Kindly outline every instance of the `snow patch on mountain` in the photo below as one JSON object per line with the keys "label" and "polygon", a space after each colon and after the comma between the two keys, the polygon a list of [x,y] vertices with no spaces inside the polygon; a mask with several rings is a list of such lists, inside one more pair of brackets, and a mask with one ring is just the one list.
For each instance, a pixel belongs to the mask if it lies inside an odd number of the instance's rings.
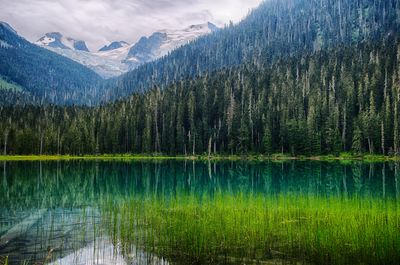
{"label": "snow patch on mountain", "polygon": [[81,64],[86,66],[94,71],[100,75],[104,78],[109,78],[113,77],[118,76],[129,71],[129,65],[125,63],[121,60],[106,56],[103,56],[98,53],[94,53],[68,49],[64,49],[49,47],[45,47],[48,49],[59,54],[69,58]]}
{"label": "snow patch on mountain", "polygon": [[144,62],[148,62],[157,59],[166,55],[173,50],[182,46],[204,35],[209,34],[219,29],[213,24],[209,22],[202,24],[196,25],[192,25],[184,29],[180,30],[171,30],[165,29],[154,33],[148,38],[144,37],[140,39],[138,43],[133,46],[132,47],[129,52],[127,60],[136,60]]}
{"label": "snow patch on mountain", "polygon": [[90,52],[87,48],[85,42],[68,37],[64,37],[61,33],[57,32],[48,33],[37,41],[36,44],[46,48],[80,63],[90,68],[105,78],[115,77],[134,69],[143,64],[157,59],[166,55],[170,52],[202,36],[218,30],[218,27],[211,23],[203,23],[205,24],[193,25],[180,30],[171,30],[165,29],[154,33],[148,37],[143,37],[136,43],[131,45],[123,41],[115,41],[105,46],[96,52]]}
{"label": "snow patch on mountain", "polygon": [[106,45],[100,49],[99,48],[99,52],[104,52],[117,49],[124,47],[129,46],[129,43],[128,43],[124,41],[115,41],[113,42],[107,46],[108,45]]}
{"label": "snow patch on mountain", "polygon": [[47,33],[42,37],[35,43],[41,46],[56,48],[64,49],[68,49],[78,51],[82,51],[89,52],[89,50],[86,45],[86,43],[82,40],[77,40],[73,38],[63,36],[61,33],[57,32],[49,32],[51,33]]}

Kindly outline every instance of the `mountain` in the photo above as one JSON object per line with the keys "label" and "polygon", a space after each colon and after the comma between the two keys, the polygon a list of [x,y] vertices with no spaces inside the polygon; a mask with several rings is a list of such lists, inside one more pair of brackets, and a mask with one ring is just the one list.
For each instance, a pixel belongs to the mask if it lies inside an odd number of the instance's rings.
{"label": "mountain", "polygon": [[271,0],[264,2],[237,25],[231,25],[215,33],[199,38],[187,45],[173,51],[169,55],[151,63],[146,64],[120,77],[111,87],[107,88],[108,92],[103,94],[106,100],[123,97],[135,91],[144,91],[156,85],[164,87],[170,83],[208,73],[224,68],[237,66],[249,62],[261,66],[265,64],[270,65],[277,61],[300,54],[312,54],[324,49],[332,49],[342,45],[350,45],[370,40],[380,39],[387,35],[399,32],[400,25],[399,0],[382,1],[362,0],[355,1],[345,0]]}
{"label": "mountain", "polygon": [[39,46],[44,46],[48,47],[64,49],[68,49],[78,51],[90,52],[86,45],[85,41],[81,40],[76,40],[70,37],[64,37],[61,33],[57,32],[50,32],[52,33],[47,33],[36,42]]}
{"label": "mountain", "polygon": [[104,52],[88,52],[76,50],[69,49],[55,48],[47,46],[48,47],[44,47],[49,50],[72,60],[92,70],[105,79],[118,76],[129,71],[129,64],[123,62],[128,52],[128,49],[124,50],[123,48],[111,50]]}
{"label": "mountain", "polygon": [[[58,153],[60,149],[64,154],[101,153],[137,153],[194,154],[263,154],[285,153],[293,155],[337,155],[341,152],[400,155],[400,0],[379,1],[373,0],[271,0],[265,2],[240,23],[199,38],[159,59],[145,64],[119,78],[108,80],[101,90],[105,100],[130,95],[97,107],[72,107],[46,106],[40,109],[31,106],[0,108],[0,128],[9,128],[14,141],[7,145],[11,153],[33,153],[23,143],[25,139],[40,139],[44,135],[37,127],[36,121],[43,121],[47,125],[45,153]],[[159,47],[166,37],[160,32],[153,37],[143,41],[143,47]],[[16,46],[11,42],[2,42],[4,47]],[[8,88],[19,89],[6,80]],[[12,127],[8,121],[8,117],[13,117]]]}
{"label": "mountain", "polygon": [[[45,48],[77,62],[91,69],[104,78],[108,78],[120,75],[128,71],[130,66],[122,62],[127,53],[122,51],[121,47],[128,46],[123,42],[114,42],[109,45],[104,47],[98,52],[90,52],[84,41],[75,39],[70,37],[64,37],[60,32],[54,32],[48,33],[35,42],[36,45]],[[117,54],[123,52],[123,57],[117,57],[109,56],[108,51],[118,50]]]}
{"label": "mountain", "polygon": [[14,117],[11,134],[17,138],[6,146],[10,153],[40,153],[39,149],[33,149],[24,143],[26,139],[40,139],[40,131],[35,128],[37,120],[47,123],[45,153],[54,154],[59,153],[60,139],[63,154],[126,153],[160,153],[173,155],[234,154],[266,154],[285,153],[293,155],[305,155],[338,154],[342,152],[391,154],[400,154],[400,37],[391,35],[380,40],[366,41],[353,46],[342,46],[328,50],[324,49],[309,55],[302,54],[267,65],[260,66],[250,63],[213,72],[203,76],[174,83],[162,89],[154,88],[141,93],[135,93],[127,98],[106,104],[100,108],[45,106],[39,112],[36,107],[26,106],[22,108],[0,108],[0,128],[7,128],[8,117]]}
{"label": "mountain", "polygon": [[201,36],[209,34],[218,30],[218,27],[209,22],[204,24],[192,25],[184,29],[180,30],[164,30],[157,32],[153,33],[150,37],[143,37],[134,45],[130,49],[126,59],[128,61],[139,62],[141,64],[152,61],[166,55],[177,48],[186,44],[196,39]]}
{"label": "mountain", "polygon": [[[19,88],[19,92],[29,96],[36,101],[41,102],[48,102],[60,104],[83,103],[91,104],[96,96],[99,83],[101,79],[98,75],[89,69],[69,59],[33,44],[18,35],[16,31],[11,26],[4,22],[0,22],[0,78],[8,83],[13,85]],[[77,48],[82,48],[78,42],[75,42]]]}
{"label": "mountain", "polygon": [[36,44],[69,58],[86,66],[105,78],[115,77],[134,69],[143,64],[157,59],[167,54],[173,50],[192,41],[197,38],[215,31],[219,29],[213,23],[206,23],[205,24],[193,25],[181,30],[164,30],[154,33],[149,37],[143,37],[135,44],[131,45],[123,41],[115,41],[103,47],[96,52],[90,52],[87,48],[80,49],[86,46],[84,41],[77,41],[69,37],[65,37],[59,33],[48,33],[38,40]]}
{"label": "mountain", "polygon": [[18,34],[8,23],[1,21],[0,22],[0,26],[4,28],[3,29],[8,31],[13,34],[17,35]]}
{"label": "mountain", "polygon": [[117,49],[124,47],[129,46],[129,43],[128,43],[124,41],[115,41],[113,42],[107,46],[108,45],[106,45],[100,49],[99,48],[99,52],[103,52]]}

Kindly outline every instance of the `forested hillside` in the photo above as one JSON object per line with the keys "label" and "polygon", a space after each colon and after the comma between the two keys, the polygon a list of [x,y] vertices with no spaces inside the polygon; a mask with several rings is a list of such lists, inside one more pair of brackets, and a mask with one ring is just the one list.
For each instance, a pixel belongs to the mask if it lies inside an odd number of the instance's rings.
{"label": "forested hillside", "polygon": [[268,154],[281,152],[299,155],[335,154],[344,151],[392,154],[400,154],[399,114],[400,110],[400,42],[398,36],[391,34],[380,41],[367,42],[351,47],[322,50],[312,55],[301,55],[278,61],[270,66],[261,66],[254,62],[204,75],[195,79],[178,82],[163,90],[155,87],[146,93],[136,93],[127,99],[96,108],[80,107],[36,107],[4,108],[0,110],[1,130],[5,132],[2,147],[6,154],[59,153],[65,154],[110,153],[166,153],[170,154],[235,153],[263,153]]}
{"label": "forested hillside", "polygon": [[10,26],[3,22],[0,22],[0,79],[6,79],[22,88],[18,91],[0,91],[0,99],[2,104],[20,102],[22,97],[22,102],[71,104],[73,103],[88,104],[92,104],[98,95],[97,90],[102,79],[95,73],[89,69],[69,59],[32,44],[18,35]]}
{"label": "forested hillside", "polygon": [[[109,99],[131,94],[128,97],[96,107],[22,106],[0,108],[0,127],[3,139],[0,146],[5,154],[56,154],[136,153],[194,154],[215,153],[223,154],[252,153],[289,153],[295,155],[337,154],[341,152],[392,154],[400,154],[400,50],[399,31],[400,1],[351,0],[289,0],[277,1],[273,0],[264,3],[241,23],[202,38],[153,63],[147,64],[121,78],[109,81],[104,87],[98,89]],[[87,91],[83,89],[76,95],[85,98]],[[13,95],[23,101],[24,97]]]}
{"label": "forested hillside", "polygon": [[400,26],[400,0],[387,0],[383,1],[371,0],[270,0],[263,3],[238,25],[231,25],[225,29],[199,39],[173,52],[168,56],[153,63],[147,64],[105,85],[107,92],[103,94],[103,101],[128,95],[134,91],[143,91],[154,85],[164,87],[174,81],[180,80],[227,67],[238,66],[244,63],[250,63],[260,67],[266,64],[270,65],[277,60],[297,55],[304,55],[311,54],[323,49],[333,48],[343,45],[352,45],[371,40],[379,40],[394,32],[398,33]]}

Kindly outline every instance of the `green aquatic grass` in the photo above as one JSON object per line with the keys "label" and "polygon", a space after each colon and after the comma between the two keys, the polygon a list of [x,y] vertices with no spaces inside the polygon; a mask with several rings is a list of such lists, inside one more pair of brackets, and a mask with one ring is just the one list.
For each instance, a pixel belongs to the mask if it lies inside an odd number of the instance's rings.
{"label": "green aquatic grass", "polygon": [[177,196],[172,199],[159,198],[145,199],[137,199],[116,203],[105,204],[105,219],[111,221],[109,225],[112,238],[127,248],[132,244],[142,246],[145,250],[181,264],[189,264],[254,263],[271,260],[280,260],[316,264],[400,264],[400,214],[398,202],[392,199],[320,197],[312,195],[280,195],[276,196],[219,194],[214,196]]}

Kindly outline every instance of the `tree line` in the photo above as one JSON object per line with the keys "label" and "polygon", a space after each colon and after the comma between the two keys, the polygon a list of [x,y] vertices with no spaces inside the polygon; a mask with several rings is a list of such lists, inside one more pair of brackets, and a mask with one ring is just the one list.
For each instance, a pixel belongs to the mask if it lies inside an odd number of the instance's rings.
{"label": "tree line", "polygon": [[209,73],[225,68],[236,67],[245,63],[250,63],[260,66],[266,64],[270,65],[284,58],[314,53],[326,49],[333,49],[339,46],[349,46],[368,41],[379,41],[391,34],[398,34],[400,27],[400,0],[269,0],[261,3],[259,7],[250,12],[244,20],[236,25],[232,24],[221,30],[198,39],[172,52],[168,55],[154,62],[146,64],[116,79],[104,83],[100,96],[104,101],[121,98],[127,96],[136,91],[145,91],[153,85],[159,86],[163,89],[171,83],[205,73]]}
{"label": "tree line", "polygon": [[280,60],[270,66],[249,63],[173,83],[166,88],[155,87],[144,93],[136,93],[125,99],[97,107],[61,106],[41,106],[27,105],[0,107],[0,131],[3,139],[0,146],[5,154],[89,154],[112,153],[153,153],[194,155],[203,154],[215,154],[285,153],[300,155],[336,154],[346,152],[394,155],[400,153],[399,113],[400,109],[400,43],[397,36],[389,35],[381,42],[366,42],[355,46],[319,51],[312,55],[303,55]]}

